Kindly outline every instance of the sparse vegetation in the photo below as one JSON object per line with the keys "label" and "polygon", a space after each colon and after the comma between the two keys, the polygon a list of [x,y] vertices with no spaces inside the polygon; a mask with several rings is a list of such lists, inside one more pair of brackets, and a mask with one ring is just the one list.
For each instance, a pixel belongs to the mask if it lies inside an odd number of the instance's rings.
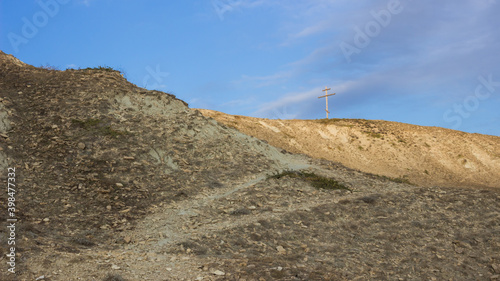
{"label": "sparse vegetation", "polygon": [[102,280],[104,281],[125,281],[125,279],[119,275],[117,274],[111,274],[111,273],[107,275],[105,279]]}
{"label": "sparse vegetation", "polygon": [[323,118],[325,119],[318,119],[316,120],[318,123],[325,124],[335,123],[341,121],[345,120],[344,119],[334,118],[329,119]]}
{"label": "sparse vegetation", "polygon": [[90,247],[95,245],[96,244],[87,238],[85,237],[75,237],[71,239],[72,242],[79,245]]}
{"label": "sparse vegetation", "polygon": [[122,76],[126,77],[126,76],[125,72],[121,69],[116,69],[109,66],[98,66],[96,67],[92,67],[80,68],[74,69],[76,68],[68,68],[65,70],[76,71],[74,70],[79,71],[81,70],[91,72],[97,71],[112,72],[117,72],[121,74]]}
{"label": "sparse vegetation", "polygon": [[387,177],[383,176],[383,178],[385,178],[391,181],[398,183],[403,183],[412,185],[412,183],[408,180],[407,175],[403,175],[405,176],[395,177]]}
{"label": "sparse vegetation", "polygon": [[104,135],[112,137],[116,137],[121,136],[127,134],[127,132],[125,131],[120,131],[112,129],[110,126],[106,126],[104,127],[100,130]]}
{"label": "sparse vegetation", "polygon": [[[408,176],[409,175],[405,175],[397,177],[390,177],[382,175],[376,174],[369,174],[377,178],[384,180],[391,181],[397,183],[403,183],[411,185],[415,185],[409,181]],[[428,172],[427,169],[426,171]]]}
{"label": "sparse vegetation", "polygon": [[352,128],[355,126],[351,124],[338,124],[338,126]]}
{"label": "sparse vegetation", "polygon": [[121,74],[121,71],[113,69],[112,67],[106,66],[100,66],[96,67],[89,67],[82,69],[79,70],[93,70],[104,71],[113,72],[117,71],[115,72],[120,72]]}
{"label": "sparse vegetation", "polygon": [[89,118],[91,119],[84,120],[72,119],[72,123],[84,129],[95,133],[99,133],[103,135],[113,137],[115,138],[119,136],[129,134],[127,133],[129,132],[116,130],[111,128],[111,126],[101,126],[102,123],[101,120],[95,119]]}
{"label": "sparse vegetation", "polygon": [[251,211],[245,208],[242,208],[235,210],[230,213],[230,215],[238,216],[241,215],[246,215],[251,214]]}
{"label": "sparse vegetation", "polygon": [[288,170],[268,176],[270,178],[279,179],[283,177],[297,178],[305,181],[310,183],[314,187],[319,189],[336,190],[341,189],[346,190],[350,190],[349,188],[333,179],[317,175],[313,173],[300,171],[293,171]]}
{"label": "sparse vegetation", "polygon": [[235,129],[239,128],[236,126],[238,126],[238,122],[232,121],[229,123],[224,124],[228,127]]}
{"label": "sparse vegetation", "polygon": [[378,133],[367,131],[363,131],[363,133],[364,133],[371,137],[376,138],[381,138],[384,136],[380,133]]}
{"label": "sparse vegetation", "polygon": [[84,120],[73,119],[71,120],[73,124],[76,124],[82,128],[87,129],[87,130],[100,124],[101,122],[101,120],[89,118],[90,119]]}
{"label": "sparse vegetation", "polygon": [[60,70],[56,67],[48,64],[44,65],[41,65],[39,68],[47,70],[55,71]]}

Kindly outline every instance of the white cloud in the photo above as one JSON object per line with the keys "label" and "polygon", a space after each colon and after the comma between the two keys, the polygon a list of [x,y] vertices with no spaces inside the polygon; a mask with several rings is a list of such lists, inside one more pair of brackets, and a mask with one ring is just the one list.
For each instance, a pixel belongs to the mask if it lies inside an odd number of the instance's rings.
{"label": "white cloud", "polygon": [[256,76],[242,75],[242,78],[238,80],[233,82],[233,83],[237,84],[248,83],[252,84],[251,86],[256,88],[268,86],[275,84],[284,82],[285,81],[293,75],[290,71],[281,71],[274,74],[269,75],[265,76]]}
{"label": "white cloud", "polygon": [[90,6],[91,2],[93,2],[93,0],[81,0],[81,3],[88,7]]}

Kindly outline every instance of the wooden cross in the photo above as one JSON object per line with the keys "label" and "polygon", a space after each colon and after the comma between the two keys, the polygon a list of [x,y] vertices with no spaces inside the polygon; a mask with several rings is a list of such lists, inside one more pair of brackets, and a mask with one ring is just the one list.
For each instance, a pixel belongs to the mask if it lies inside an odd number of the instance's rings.
{"label": "wooden cross", "polygon": [[325,87],[325,89],[321,91],[324,91],[326,95],[318,97],[319,98],[323,98],[323,96],[326,100],[326,113],[327,119],[329,118],[328,101],[328,96],[336,95],[334,94],[336,93],[330,94],[328,94],[328,90],[332,90],[329,88]]}

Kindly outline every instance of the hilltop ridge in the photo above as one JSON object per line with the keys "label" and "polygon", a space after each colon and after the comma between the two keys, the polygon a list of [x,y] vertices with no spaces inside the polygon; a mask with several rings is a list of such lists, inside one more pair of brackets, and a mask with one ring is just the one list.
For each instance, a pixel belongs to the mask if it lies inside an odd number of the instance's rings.
{"label": "hilltop ridge", "polygon": [[217,111],[197,109],[205,115],[245,133],[266,141],[272,145],[294,153],[303,153],[313,157],[335,161],[354,169],[402,180],[425,186],[470,187],[500,187],[500,137],[468,133],[437,127],[429,127],[393,122],[377,120],[345,119],[297,120],[277,120],[228,115]]}

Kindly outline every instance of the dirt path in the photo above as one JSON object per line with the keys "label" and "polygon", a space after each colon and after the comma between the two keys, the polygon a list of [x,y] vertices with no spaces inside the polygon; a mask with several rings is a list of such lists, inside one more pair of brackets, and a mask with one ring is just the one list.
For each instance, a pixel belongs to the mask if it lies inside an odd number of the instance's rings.
{"label": "dirt path", "polygon": [[[192,198],[154,207],[154,211],[138,224],[134,230],[124,232],[116,239],[121,246],[114,249],[102,245],[81,254],[66,254],[64,259],[59,259],[60,272],[48,280],[62,280],[59,276],[77,276],[81,278],[63,280],[101,280],[107,272],[116,278],[122,277],[126,280],[383,280],[420,280],[499,280],[500,266],[500,193],[488,190],[424,188],[388,181],[324,161],[312,161],[304,158],[300,168],[335,179],[351,188],[352,192],[344,190],[318,190],[302,180],[286,177],[278,179],[269,178],[263,173],[219,189],[205,189]],[[299,166],[299,160],[292,165]]]}

